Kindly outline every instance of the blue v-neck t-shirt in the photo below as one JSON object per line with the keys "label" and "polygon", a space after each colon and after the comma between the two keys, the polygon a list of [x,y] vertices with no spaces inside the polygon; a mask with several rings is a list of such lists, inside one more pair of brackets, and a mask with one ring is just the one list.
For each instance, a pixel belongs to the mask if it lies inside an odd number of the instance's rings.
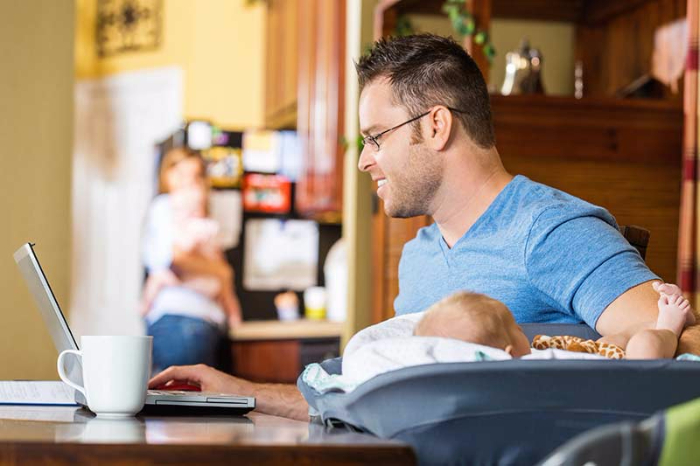
{"label": "blue v-neck t-shirt", "polygon": [[520,175],[513,178],[471,228],[449,249],[436,224],[420,229],[416,237],[405,245],[399,265],[399,293],[394,303],[396,315],[422,311],[444,297],[461,290],[483,293],[506,304],[519,323],[585,323],[594,328],[598,318],[610,303],[627,290],[641,283],[658,278],[647,266],[635,248],[620,234],[614,217],[606,210],[558,190],[532,181]]}

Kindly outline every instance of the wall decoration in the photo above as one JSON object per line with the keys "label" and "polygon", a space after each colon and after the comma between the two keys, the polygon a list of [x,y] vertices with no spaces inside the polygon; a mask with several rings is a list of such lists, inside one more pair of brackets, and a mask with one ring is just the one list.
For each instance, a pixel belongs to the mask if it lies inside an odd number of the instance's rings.
{"label": "wall decoration", "polygon": [[151,50],[158,48],[162,40],[162,0],[97,0],[97,12],[96,39],[98,56],[105,57],[125,52]]}

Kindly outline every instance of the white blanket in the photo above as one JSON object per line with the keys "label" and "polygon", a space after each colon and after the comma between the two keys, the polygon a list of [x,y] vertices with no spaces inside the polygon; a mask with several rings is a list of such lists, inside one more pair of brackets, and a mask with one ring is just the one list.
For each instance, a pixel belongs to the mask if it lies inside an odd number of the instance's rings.
{"label": "white blanket", "polygon": [[[499,349],[452,339],[437,337],[413,337],[413,330],[416,324],[422,317],[423,312],[396,317],[358,332],[348,343],[343,356],[342,375],[329,375],[317,364],[308,365],[303,374],[303,381],[321,393],[333,390],[350,392],[362,383],[380,374],[411,366],[439,363],[468,362],[491,360],[508,360],[513,358],[507,353]],[[533,353],[521,359],[607,359],[598,355],[570,352],[556,349],[540,350],[532,349]]]}

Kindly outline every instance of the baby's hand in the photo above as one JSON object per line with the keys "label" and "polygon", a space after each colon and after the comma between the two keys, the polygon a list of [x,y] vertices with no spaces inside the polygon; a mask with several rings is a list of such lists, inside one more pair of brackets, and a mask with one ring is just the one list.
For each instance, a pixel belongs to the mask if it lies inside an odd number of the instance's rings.
{"label": "baby's hand", "polygon": [[692,315],[690,303],[681,295],[668,296],[662,293],[658,301],[659,311],[656,328],[669,330],[673,332],[679,337],[688,320],[688,315]]}
{"label": "baby's hand", "polygon": [[[660,293],[661,297],[672,298],[679,297],[684,298],[681,289],[677,285],[659,282],[654,282],[652,285],[654,290]],[[696,324],[696,318],[693,310],[688,303],[689,311],[686,318],[685,326],[692,325]]]}

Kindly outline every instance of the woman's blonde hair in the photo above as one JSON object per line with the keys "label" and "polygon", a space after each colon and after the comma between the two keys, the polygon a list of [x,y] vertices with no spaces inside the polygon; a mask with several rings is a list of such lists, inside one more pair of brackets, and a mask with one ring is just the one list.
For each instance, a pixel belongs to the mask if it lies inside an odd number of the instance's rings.
{"label": "woman's blonde hair", "polygon": [[167,172],[181,162],[187,159],[195,159],[200,165],[203,177],[205,176],[205,163],[200,153],[191,149],[184,147],[176,147],[167,151],[163,157],[160,164],[158,182],[158,194],[168,193],[170,190],[167,180]]}

